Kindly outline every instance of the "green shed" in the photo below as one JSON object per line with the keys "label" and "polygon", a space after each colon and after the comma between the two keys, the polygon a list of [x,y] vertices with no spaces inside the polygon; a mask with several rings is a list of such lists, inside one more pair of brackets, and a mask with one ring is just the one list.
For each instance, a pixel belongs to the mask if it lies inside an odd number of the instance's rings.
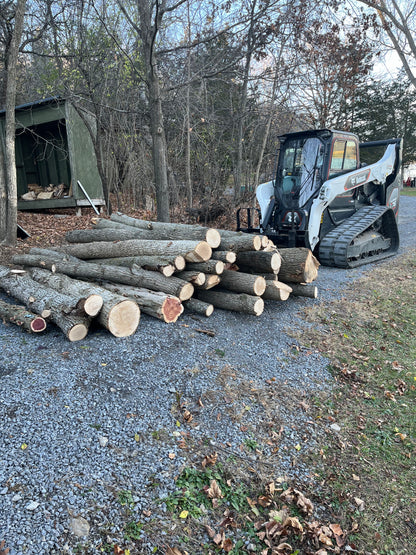
{"label": "green shed", "polygon": [[[58,98],[49,98],[16,107],[16,161],[19,210],[38,210],[50,208],[90,206],[92,202],[95,207],[105,205],[102,184],[99,174],[92,141],[86,125],[69,100]],[[0,114],[0,147],[4,149],[5,117],[4,109]],[[95,123],[92,115],[86,114],[92,125]]]}

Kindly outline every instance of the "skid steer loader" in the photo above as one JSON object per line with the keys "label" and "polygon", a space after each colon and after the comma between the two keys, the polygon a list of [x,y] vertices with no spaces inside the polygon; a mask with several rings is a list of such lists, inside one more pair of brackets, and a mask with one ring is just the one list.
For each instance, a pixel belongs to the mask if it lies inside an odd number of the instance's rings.
{"label": "skid steer loader", "polygon": [[391,139],[360,144],[357,136],[351,133],[326,129],[320,129],[287,134],[280,137],[280,147],[276,175],[271,181],[259,185],[256,194],[260,210],[251,208],[240,209],[237,214],[237,228],[242,231],[266,234],[276,245],[289,247],[304,246],[310,248],[323,265],[350,268],[390,256],[397,252],[399,245],[399,236],[397,223],[400,189],[402,185],[401,167],[402,153],[402,139]]}

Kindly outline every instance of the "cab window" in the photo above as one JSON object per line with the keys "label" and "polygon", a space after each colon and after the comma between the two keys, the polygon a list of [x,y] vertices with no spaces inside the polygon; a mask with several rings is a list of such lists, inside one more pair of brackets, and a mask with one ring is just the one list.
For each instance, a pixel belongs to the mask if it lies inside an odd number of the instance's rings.
{"label": "cab window", "polygon": [[353,170],[357,168],[357,151],[355,141],[348,141],[337,139],[334,143],[329,178],[334,177],[341,172]]}

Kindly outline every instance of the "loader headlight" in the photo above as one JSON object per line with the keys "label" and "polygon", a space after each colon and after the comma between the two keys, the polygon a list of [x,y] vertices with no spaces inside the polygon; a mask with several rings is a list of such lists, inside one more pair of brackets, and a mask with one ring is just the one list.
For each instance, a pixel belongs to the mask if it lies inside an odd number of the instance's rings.
{"label": "loader headlight", "polygon": [[296,211],[287,211],[284,215],[282,221],[282,225],[291,227],[293,226],[298,227],[301,225],[302,219],[302,215],[300,212]]}

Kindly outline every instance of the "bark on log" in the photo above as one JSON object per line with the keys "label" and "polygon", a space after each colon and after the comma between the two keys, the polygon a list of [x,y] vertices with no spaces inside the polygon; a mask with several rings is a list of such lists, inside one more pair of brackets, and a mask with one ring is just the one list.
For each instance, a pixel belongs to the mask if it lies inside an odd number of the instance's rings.
{"label": "bark on log", "polygon": [[265,291],[262,295],[263,299],[272,300],[284,301],[288,299],[292,290],[292,288],[285,284],[276,280],[266,280],[266,287]]}
{"label": "bark on log", "polygon": [[29,254],[43,256],[47,258],[53,257],[58,260],[70,261],[74,262],[78,262],[81,260],[57,249],[50,249],[34,247],[30,249]]}
{"label": "bark on log", "polygon": [[185,239],[190,239],[206,241],[212,248],[217,248],[221,240],[219,231],[213,228],[209,228],[196,225],[160,222],[151,222],[134,218],[124,215],[115,213],[111,215],[111,221],[121,223],[139,229],[150,231],[155,234],[151,237],[154,239],[170,239],[174,240]]}
{"label": "bark on log", "polygon": [[103,299],[100,291],[91,284],[71,278],[63,274],[56,274],[40,268],[30,268],[28,271],[33,279],[38,282],[59,292],[63,292],[79,300],[77,304],[77,308],[81,309],[89,316],[94,317],[98,315],[103,305]]}
{"label": "bark on log", "polygon": [[316,285],[311,284],[287,283],[292,289],[292,295],[306,297],[314,299],[318,298],[318,289]]}
{"label": "bark on log", "polygon": [[211,247],[204,241],[154,241],[134,239],[114,243],[110,242],[102,242],[66,245],[60,248],[62,251],[78,258],[83,259],[90,259],[148,255],[168,257],[182,255],[189,262],[202,262],[207,260],[211,257],[212,251]]}
{"label": "bark on log", "polygon": [[210,303],[216,307],[227,310],[235,311],[258,316],[264,311],[264,303],[263,298],[242,293],[240,294],[214,290],[216,291],[197,291],[197,298],[205,302]]}
{"label": "bark on log", "polygon": [[212,252],[212,257],[210,257],[214,260],[218,260],[223,262],[232,264],[236,262],[236,253],[232,251],[221,251],[217,250]]}
{"label": "bark on log", "polygon": [[139,306],[142,312],[146,314],[159,319],[167,323],[175,323],[183,311],[183,306],[179,298],[167,294],[125,285],[117,285],[106,282],[102,285],[108,290],[133,299]]}
{"label": "bark on log", "polygon": [[[177,270],[181,271],[185,269],[186,262],[183,256],[179,256],[167,258],[160,256],[134,256],[130,257],[107,258],[99,259],[94,259],[86,260],[99,264],[108,264],[118,266],[130,267],[136,265],[148,270],[157,271],[168,277],[174,273]],[[174,271],[170,274],[172,266]]]}
{"label": "bark on log", "polygon": [[230,270],[225,270],[221,276],[221,285],[227,289],[236,292],[259,296],[263,295],[266,288],[266,281],[263,277]]}
{"label": "bark on log", "polygon": [[207,317],[211,316],[214,310],[214,306],[211,304],[195,298],[193,298],[183,303],[186,309],[196,313]]}
{"label": "bark on log", "polygon": [[84,339],[88,332],[89,320],[84,313],[76,309],[77,300],[38,283],[31,278],[26,274],[17,276],[13,275],[5,276],[0,278],[0,287],[10,295],[25,304],[29,309],[43,317],[47,314],[51,321],[59,327],[70,341],[76,341]]}
{"label": "bark on log", "polygon": [[277,252],[257,251],[255,252],[241,252],[237,253],[237,258],[236,263],[243,268],[249,267],[259,274],[264,273],[262,272],[278,273],[281,266],[281,255]]}
{"label": "bark on log", "polygon": [[198,263],[188,263],[186,267],[187,270],[199,271],[210,274],[215,274],[219,275],[223,273],[225,264],[221,261],[217,260],[207,260],[209,261]]}
{"label": "bark on log", "polygon": [[260,250],[261,246],[261,237],[257,235],[243,234],[240,236],[221,237],[221,242],[219,246],[219,250],[228,250],[236,252],[245,251],[256,251]]}
{"label": "bark on log", "polygon": [[211,289],[219,284],[221,280],[220,276],[216,274],[205,274],[205,280],[204,284],[200,285],[201,286],[195,285],[195,289],[202,290],[207,290]]}
{"label": "bark on log", "polygon": [[29,311],[26,307],[7,303],[6,301],[0,300],[0,318],[7,322],[14,324],[31,333],[38,333],[44,331],[46,328],[46,321],[40,316]]}
{"label": "bark on log", "polygon": [[94,280],[109,281],[150,289],[156,291],[161,291],[177,297],[181,300],[187,300],[192,296],[194,289],[191,284],[173,276],[168,278],[156,272],[144,270],[136,266],[129,268],[108,265],[104,265],[81,261],[76,263],[61,261],[33,255],[15,255],[12,260],[17,264],[25,266],[36,266],[51,269],[52,267],[56,270],[54,271],[78,278],[85,278]]}
{"label": "bark on log", "polygon": [[279,280],[284,282],[303,283],[309,283],[317,279],[319,263],[310,250],[306,248],[288,248],[279,250],[282,258],[282,263],[279,272]]}
{"label": "bark on log", "polygon": [[186,271],[178,272],[175,276],[179,278],[194,284],[195,285],[202,285],[205,283],[206,277],[205,273],[196,271],[188,270]]}

